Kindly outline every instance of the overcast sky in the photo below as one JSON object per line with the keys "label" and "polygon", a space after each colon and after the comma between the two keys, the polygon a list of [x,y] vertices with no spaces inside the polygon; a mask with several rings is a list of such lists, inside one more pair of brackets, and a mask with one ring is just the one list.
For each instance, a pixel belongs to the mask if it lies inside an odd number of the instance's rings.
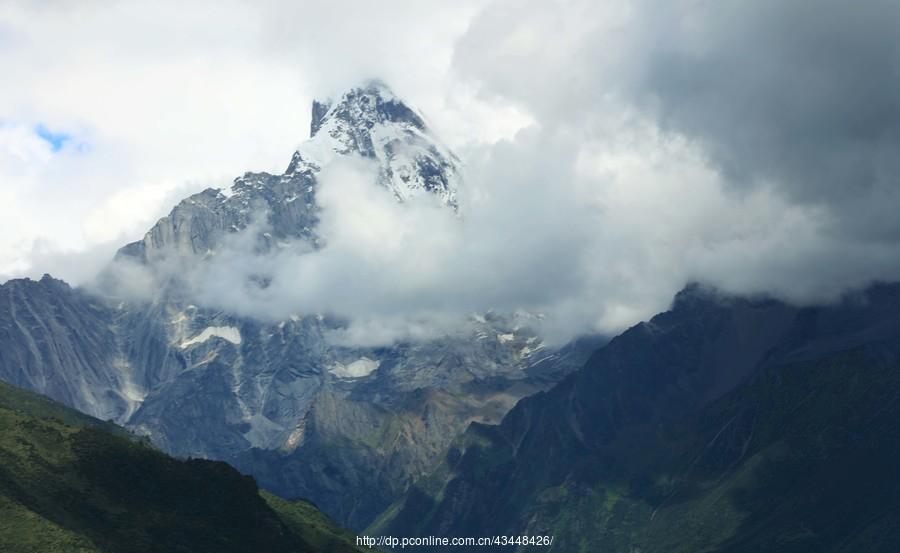
{"label": "overcast sky", "polygon": [[[311,98],[332,96],[366,78],[380,77],[427,117],[432,128],[467,164],[469,208],[465,224],[424,207],[406,211],[368,196],[353,167],[336,168],[323,178],[326,220],[336,247],[313,266],[292,259],[277,270],[320,275],[323,288],[285,291],[272,303],[298,309],[343,310],[360,321],[432,311],[522,307],[552,314],[547,333],[562,339],[587,329],[615,330],[665,308],[674,292],[693,279],[737,293],[769,293],[796,302],[822,301],[872,281],[900,279],[900,218],[897,180],[900,173],[900,3],[892,0],[592,1],[459,0],[391,2],[0,2],[0,270],[4,277],[51,273],[76,283],[87,281],[123,243],[135,240],[182,197],[209,186],[224,186],[246,170],[282,171],[307,131]],[[404,226],[406,241],[380,258],[356,255],[353,244],[369,238],[344,225],[347,190],[364,199],[371,216]],[[336,281],[360,293],[345,305],[331,275],[363,262],[391,268],[382,282]],[[421,273],[422,264],[397,264],[397,250],[426,256],[436,243],[446,255]],[[238,297],[229,307],[248,310]]]}

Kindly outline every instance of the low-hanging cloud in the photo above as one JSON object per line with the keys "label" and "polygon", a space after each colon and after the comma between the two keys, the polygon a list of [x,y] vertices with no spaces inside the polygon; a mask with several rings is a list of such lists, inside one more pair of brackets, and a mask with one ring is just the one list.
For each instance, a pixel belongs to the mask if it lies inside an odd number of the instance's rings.
{"label": "low-hanging cloud", "polygon": [[[348,338],[355,342],[423,336],[446,329],[473,313],[493,309],[510,312],[520,308],[546,311],[566,291],[579,288],[579,245],[587,245],[587,208],[579,205],[575,196],[559,192],[572,181],[564,175],[546,175],[548,186],[523,194],[515,180],[500,180],[477,197],[463,193],[463,216],[459,216],[428,195],[401,204],[385,189],[375,184],[377,169],[363,160],[347,159],[327,167],[320,176],[317,197],[321,209],[318,231],[325,245],[314,251],[304,244],[284,245],[275,252],[260,253],[254,246],[252,236],[264,228],[249,228],[204,265],[194,279],[201,301],[233,311],[269,319],[282,319],[294,314],[327,313],[349,318]],[[263,287],[247,283],[259,282],[260,274],[267,285]],[[374,336],[368,335],[375,328],[381,329]],[[535,164],[534,170],[547,170]]]}
{"label": "low-hanging cloud", "polygon": [[[799,270],[781,240],[790,235],[801,248],[818,248],[819,211],[790,205],[764,189],[737,197],[724,191],[720,176],[700,162],[698,151],[685,141],[669,141],[647,127],[614,144],[602,144],[602,153],[581,151],[578,135],[553,136],[536,129],[521,132],[515,140],[498,144],[480,159],[471,159],[469,179],[461,192],[460,216],[427,195],[402,204],[376,182],[378,169],[363,159],[344,159],[325,168],[319,177],[320,235],[324,246],[316,250],[301,240],[272,250],[259,248],[258,235],[267,231],[263,212],[249,228],[230,236],[216,255],[203,260],[183,259],[164,270],[185,282],[199,304],[269,321],[315,313],[334,315],[347,323],[331,337],[339,342],[366,346],[431,337],[457,329],[471,314],[492,310],[505,313],[523,311],[541,316],[529,321],[550,343],[559,343],[587,332],[614,332],[661,309],[686,282],[701,277],[733,283],[751,292],[776,289],[799,298],[813,289],[801,280],[796,289],[772,287],[766,278],[777,280]],[[810,300],[831,291],[815,290]],[[762,275],[750,270],[758,264]]]}

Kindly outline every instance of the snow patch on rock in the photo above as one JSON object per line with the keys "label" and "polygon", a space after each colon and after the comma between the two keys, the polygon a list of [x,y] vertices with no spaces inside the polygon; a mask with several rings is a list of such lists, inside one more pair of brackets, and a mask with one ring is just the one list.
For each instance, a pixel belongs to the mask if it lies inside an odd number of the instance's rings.
{"label": "snow patch on rock", "polygon": [[379,367],[380,361],[365,357],[359,359],[348,364],[335,363],[328,367],[329,372],[340,378],[359,378],[369,375]]}
{"label": "snow patch on rock", "polygon": [[210,338],[217,337],[237,345],[241,344],[241,335],[238,328],[231,326],[212,326],[204,329],[201,333],[194,337],[181,343],[180,347],[185,348],[195,344],[204,342]]}

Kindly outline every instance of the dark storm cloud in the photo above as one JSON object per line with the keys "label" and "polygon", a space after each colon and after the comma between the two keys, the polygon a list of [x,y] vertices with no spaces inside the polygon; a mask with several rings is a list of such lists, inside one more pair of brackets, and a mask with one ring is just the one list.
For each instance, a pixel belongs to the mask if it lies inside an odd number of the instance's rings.
{"label": "dark storm cloud", "polygon": [[[565,129],[580,136],[587,151],[601,152],[599,165],[611,176],[601,188],[626,180],[632,188],[665,198],[662,203],[641,206],[644,235],[630,237],[654,260],[668,255],[652,237],[666,231],[669,247],[685,251],[657,281],[670,287],[686,275],[736,292],[771,293],[797,302],[820,301],[837,296],[847,288],[900,277],[900,231],[898,178],[900,167],[900,3],[889,1],[853,2],[797,0],[635,2],[495,2],[474,21],[456,49],[455,68],[460,74],[479,82],[484,96],[499,96],[525,107],[544,129]],[[688,159],[688,165],[705,166],[717,173],[715,187],[677,173]],[[608,153],[639,153],[643,163],[657,169],[643,174]],[[605,218],[626,206],[608,202]],[[684,212],[693,214],[675,226],[666,225]]]}
{"label": "dark storm cloud", "polygon": [[900,2],[886,0],[855,2],[812,0],[791,1],[763,0],[751,2],[707,2],[664,6],[644,4],[645,24],[633,43],[635,56],[623,59],[641,68],[629,85],[635,101],[655,115],[662,126],[697,139],[728,181],[737,187],[771,184],[792,201],[828,206],[846,232],[860,233],[869,239],[900,238],[900,218],[893,216],[900,165]]}

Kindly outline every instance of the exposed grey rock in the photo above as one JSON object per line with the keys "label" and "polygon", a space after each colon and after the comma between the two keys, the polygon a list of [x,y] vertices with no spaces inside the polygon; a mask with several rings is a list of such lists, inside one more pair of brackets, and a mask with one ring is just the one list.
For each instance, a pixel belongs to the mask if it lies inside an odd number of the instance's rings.
{"label": "exposed grey rock", "polygon": [[279,241],[301,239],[316,245],[316,176],[323,167],[339,156],[358,156],[375,160],[379,168],[378,183],[389,189],[400,202],[423,192],[434,194],[446,205],[457,207],[456,194],[461,171],[459,160],[433,136],[419,115],[396,97],[383,83],[375,81],[363,87],[351,89],[335,104],[314,102],[312,109],[312,135],[295,152],[284,174],[248,173],[236,179],[229,190],[207,189],[184,200],[150,229],[141,241],[126,245],[116,255],[145,262],[155,260],[164,255],[205,256],[215,251],[228,234],[244,231],[256,217],[264,217],[267,234],[259,238],[269,248]]}
{"label": "exposed grey rock", "polygon": [[310,129],[310,136],[314,136],[320,127],[323,119],[330,107],[330,102],[319,102],[318,100],[314,100],[312,106]]}
{"label": "exposed grey rock", "polygon": [[38,281],[27,279],[10,280],[0,287],[0,377],[11,384],[40,392],[100,419],[118,418],[134,409],[134,377],[126,360],[122,357],[114,323],[113,310],[83,292],[71,288],[63,282],[46,275]]}

